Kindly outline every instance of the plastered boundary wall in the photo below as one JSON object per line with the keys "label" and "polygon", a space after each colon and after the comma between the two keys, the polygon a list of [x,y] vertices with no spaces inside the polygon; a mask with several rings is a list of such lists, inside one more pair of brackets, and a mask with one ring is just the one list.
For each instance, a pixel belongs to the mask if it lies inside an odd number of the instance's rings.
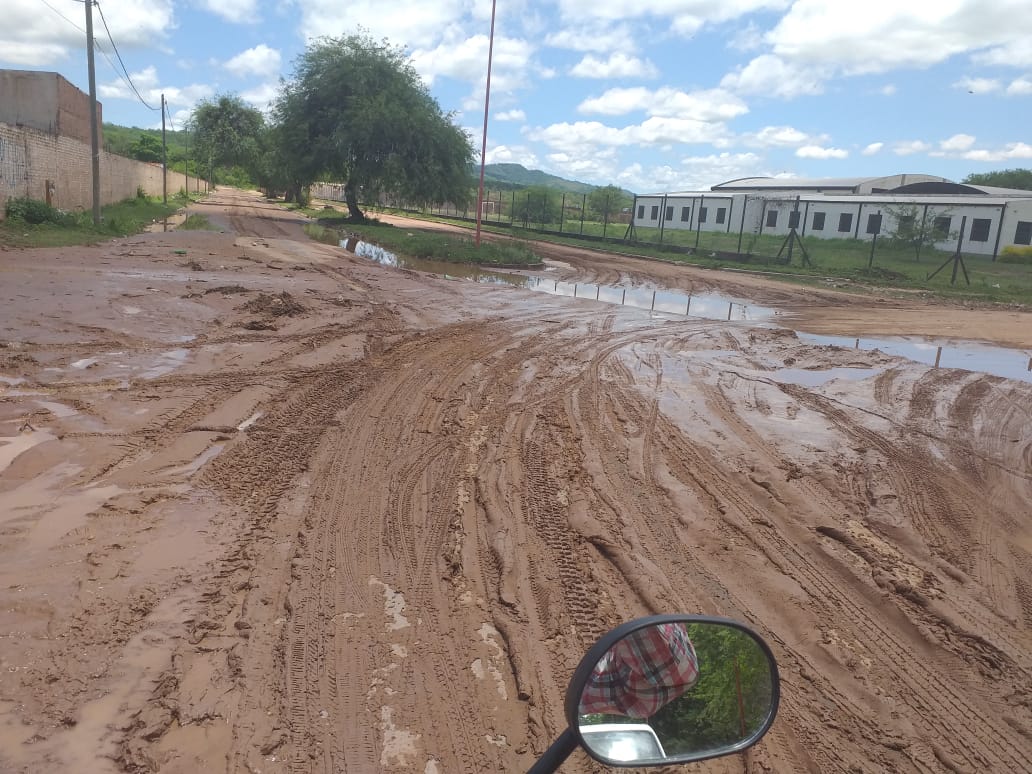
{"label": "plastered boundary wall", "polygon": [[[0,219],[3,219],[4,205],[8,198],[25,196],[46,201],[48,181],[51,182],[51,205],[64,210],[90,210],[92,206],[92,187],[90,146],[78,140],[27,127],[16,127],[0,121]],[[136,196],[138,187],[154,197],[162,194],[162,165],[142,162],[102,151],[100,161],[102,205]],[[170,196],[187,187],[186,175],[169,170],[167,186]],[[207,181],[190,176],[189,191],[207,191]]]}

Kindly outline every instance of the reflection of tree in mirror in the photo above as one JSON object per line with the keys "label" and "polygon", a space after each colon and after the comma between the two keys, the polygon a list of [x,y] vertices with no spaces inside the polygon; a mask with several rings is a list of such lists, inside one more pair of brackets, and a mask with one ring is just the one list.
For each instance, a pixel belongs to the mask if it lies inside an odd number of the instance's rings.
{"label": "reflection of tree in mirror", "polygon": [[738,629],[718,624],[697,623],[688,625],[689,634],[697,652],[700,674],[698,683],[685,695],[662,708],[649,721],[657,733],[669,757],[732,745],[752,736],[768,717],[772,696],[770,665],[766,655],[750,636]]}

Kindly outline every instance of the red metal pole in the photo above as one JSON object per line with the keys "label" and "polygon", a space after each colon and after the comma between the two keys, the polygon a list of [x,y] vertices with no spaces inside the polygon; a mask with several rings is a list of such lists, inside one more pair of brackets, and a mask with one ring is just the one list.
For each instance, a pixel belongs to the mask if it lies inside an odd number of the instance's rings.
{"label": "red metal pole", "polygon": [[480,175],[478,193],[475,244],[478,248],[481,241],[481,228],[486,157],[487,130],[488,126],[491,74],[493,54],[493,43],[496,13],[496,0],[492,0],[492,12],[489,42],[489,53],[486,86],[484,120],[482,143]]}

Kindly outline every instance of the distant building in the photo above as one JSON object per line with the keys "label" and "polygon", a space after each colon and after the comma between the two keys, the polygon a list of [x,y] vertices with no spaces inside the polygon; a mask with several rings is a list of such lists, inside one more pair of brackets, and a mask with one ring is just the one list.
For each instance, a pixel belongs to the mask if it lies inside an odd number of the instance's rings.
{"label": "distant building", "polygon": [[785,236],[793,227],[800,236],[870,240],[876,233],[887,237],[896,232],[899,218],[912,216],[926,225],[931,234],[942,236],[933,243],[937,249],[952,250],[962,236],[962,252],[995,257],[1008,245],[1032,245],[1032,191],[1027,191],[957,183],[944,178],[919,174],[902,174],[885,177],[825,179],[740,178],[714,186],[708,191],[676,192],[636,196],[633,225],[676,230],[743,232]]}

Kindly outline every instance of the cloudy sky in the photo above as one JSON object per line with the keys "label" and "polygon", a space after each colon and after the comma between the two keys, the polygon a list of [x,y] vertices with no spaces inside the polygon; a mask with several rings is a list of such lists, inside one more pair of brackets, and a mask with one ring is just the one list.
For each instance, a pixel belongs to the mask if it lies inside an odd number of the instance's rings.
{"label": "cloudy sky", "polygon": [[[1032,0],[506,0],[498,0],[487,162],[511,162],[599,185],[614,183],[640,193],[703,188],[730,178],[753,175],[828,177],[921,172],[959,179],[972,172],[1032,165]],[[234,92],[264,109],[310,38],[364,30],[404,47],[440,104],[480,143],[491,6],[486,0],[100,0],[110,33],[141,96],[153,106],[164,91],[176,121],[181,123],[198,100]],[[55,70],[86,91],[84,5],[76,0],[3,0],[0,68]],[[107,121],[136,126],[160,126],[160,114],[144,107],[115,70],[118,64],[99,13],[95,12],[98,89]]]}

